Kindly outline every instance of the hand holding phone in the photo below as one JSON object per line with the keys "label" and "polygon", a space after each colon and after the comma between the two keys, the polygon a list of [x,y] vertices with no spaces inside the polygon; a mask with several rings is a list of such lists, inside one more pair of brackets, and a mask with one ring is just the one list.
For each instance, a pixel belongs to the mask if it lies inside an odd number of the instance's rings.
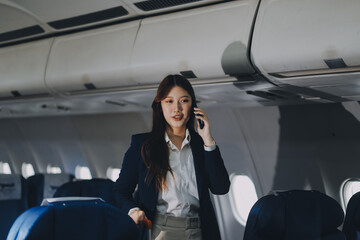
{"label": "hand holding phone", "polygon": [[[204,125],[204,121],[200,119],[197,119],[201,130],[202,128],[203,130],[205,123]],[[194,102],[193,107],[197,108],[197,106],[196,102]],[[204,115],[198,114],[195,115],[198,116],[202,116]]]}

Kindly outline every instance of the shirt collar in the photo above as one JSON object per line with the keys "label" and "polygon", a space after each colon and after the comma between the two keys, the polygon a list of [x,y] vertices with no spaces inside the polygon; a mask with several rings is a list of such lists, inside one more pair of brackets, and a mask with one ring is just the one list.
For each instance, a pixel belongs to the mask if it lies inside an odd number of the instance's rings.
{"label": "shirt collar", "polygon": [[[184,139],[180,150],[190,142],[191,138],[190,133],[188,129],[186,129],[186,134]],[[165,132],[165,140],[169,147],[173,150],[178,150],[176,146],[172,143],[166,131]]]}

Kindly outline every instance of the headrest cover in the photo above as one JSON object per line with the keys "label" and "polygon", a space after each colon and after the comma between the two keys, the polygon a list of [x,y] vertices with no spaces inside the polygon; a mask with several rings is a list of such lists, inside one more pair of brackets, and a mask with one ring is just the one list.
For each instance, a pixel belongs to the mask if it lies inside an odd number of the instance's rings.
{"label": "headrest cover", "polygon": [[22,176],[13,174],[11,175],[4,174],[0,174],[0,200],[16,200],[21,199],[21,177]]}
{"label": "headrest cover", "polygon": [[44,199],[42,203],[41,202],[41,206],[52,206],[63,205],[63,206],[71,204],[77,204],[91,203],[95,204],[100,203],[104,203],[104,200],[100,199],[102,198],[86,197],[60,197],[58,198],[50,198]]}

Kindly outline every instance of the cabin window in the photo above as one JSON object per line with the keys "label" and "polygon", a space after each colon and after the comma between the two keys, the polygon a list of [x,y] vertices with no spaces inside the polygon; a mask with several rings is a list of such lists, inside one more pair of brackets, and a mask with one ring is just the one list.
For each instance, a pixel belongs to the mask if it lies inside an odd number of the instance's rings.
{"label": "cabin window", "polygon": [[245,175],[232,175],[231,177],[230,200],[231,206],[233,210],[236,219],[245,227],[247,219],[250,211],[252,207],[258,199],[253,181],[249,177]]}
{"label": "cabin window", "polygon": [[92,179],[92,176],[89,168],[85,166],[76,166],[75,171],[75,177],[78,179]]}
{"label": "cabin window", "polygon": [[108,167],[107,172],[106,170],[106,174],[107,178],[108,178],[115,182],[118,178],[120,173],[120,168],[116,168]]}
{"label": "cabin window", "polygon": [[22,174],[24,178],[27,178],[31,176],[35,175],[35,172],[32,164],[30,163],[23,163],[22,166]]}
{"label": "cabin window", "polygon": [[50,164],[48,164],[47,167],[46,172],[49,174],[61,174],[62,172],[61,168],[57,166],[53,166]]}
{"label": "cabin window", "polygon": [[341,200],[342,206],[345,212],[348,203],[351,197],[356,193],[360,191],[360,179],[346,179],[341,186],[340,193]]}
{"label": "cabin window", "polygon": [[11,170],[9,164],[6,162],[0,162],[0,174],[11,174]]}

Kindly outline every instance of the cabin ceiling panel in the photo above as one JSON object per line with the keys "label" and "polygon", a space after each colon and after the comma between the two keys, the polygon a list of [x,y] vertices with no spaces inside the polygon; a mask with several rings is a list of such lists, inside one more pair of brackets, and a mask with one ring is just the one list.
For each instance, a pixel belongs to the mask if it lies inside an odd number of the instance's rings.
{"label": "cabin ceiling panel", "polygon": [[0,35],[0,37],[2,33],[13,31],[19,29],[37,25],[38,23],[35,19],[28,15],[26,15],[22,12],[17,9],[3,5],[0,3]]}

